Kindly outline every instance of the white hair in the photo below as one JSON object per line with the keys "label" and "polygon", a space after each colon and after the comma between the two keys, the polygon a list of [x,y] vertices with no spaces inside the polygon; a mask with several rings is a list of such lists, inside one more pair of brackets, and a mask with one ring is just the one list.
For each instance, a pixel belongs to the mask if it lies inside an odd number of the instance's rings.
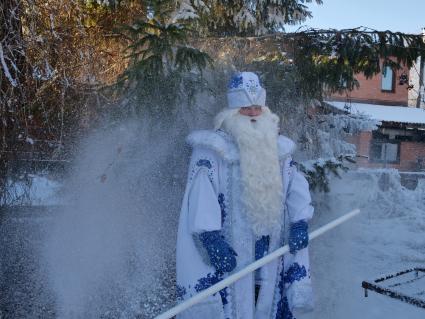
{"label": "white hair", "polygon": [[241,201],[254,234],[258,236],[270,234],[281,229],[283,208],[282,202],[283,190],[283,184],[278,155],[278,128],[279,118],[266,107],[262,107],[262,112],[259,116],[251,117],[239,114],[239,109],[227,109],[221,112],[216,116],[215,121],[216,128],[220,127],[232,135],[236,142],[239,149],[240,163]]}

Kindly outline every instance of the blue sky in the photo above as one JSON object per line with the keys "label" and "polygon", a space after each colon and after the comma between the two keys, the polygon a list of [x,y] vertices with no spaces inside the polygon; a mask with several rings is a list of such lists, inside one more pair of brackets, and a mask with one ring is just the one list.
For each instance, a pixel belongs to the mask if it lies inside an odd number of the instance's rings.
{"label": "blue sky", "polygon": [[[425,0],[327,0],[323,0],[323,4],[320,6],[314,3],[308,5],[314,17],[305,21],[302,25],[317,28],[333,28],[340,29],[364,26],[379,30],[383,30],[400,31],[406,33],[420,33],[425,24]],[[287,32],[295,31],[299,26],[294,27],[285,27]]]}

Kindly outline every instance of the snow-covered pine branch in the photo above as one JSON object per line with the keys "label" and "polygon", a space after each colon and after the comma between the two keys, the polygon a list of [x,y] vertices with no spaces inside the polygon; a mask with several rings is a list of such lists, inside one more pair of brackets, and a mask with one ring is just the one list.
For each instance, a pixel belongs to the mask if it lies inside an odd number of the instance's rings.
{"label": "snow-covered pine branch", "polygon": [[0,60],[3,70],[4,73],[6,77],[9,81],[10,83],[13,87],[17,87],[18,85],[18,84],[17,80],[13,78],[11,74],[7,64],[6,63],[3,48],[2,43],[0,43]]}
{"label": "snow-covered pine branch", "polygon": [[171,18],[171,19],[174,23],[178,21],[193,20],[198,19],[199,17],[191,3],[190,0],[183,0],[181,1],[180,1],[176,10],[172,13]]}

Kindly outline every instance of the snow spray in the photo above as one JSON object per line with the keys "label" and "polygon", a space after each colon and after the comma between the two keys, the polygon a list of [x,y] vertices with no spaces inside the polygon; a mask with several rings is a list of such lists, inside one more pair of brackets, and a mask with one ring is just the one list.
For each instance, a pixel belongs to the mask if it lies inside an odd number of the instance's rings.
{"label": "snow spray", "polygon": [[177,223],[186,180],[190,149],[185,143],[185,138],[189,132],[195,129],[212,127],[212,118],[223,106],[217,99],[201,92],[197,98],[203,102],[193,107],[197,112],[188,112],[184,105],[166,116],[157,119],[147,116],[138,120],[132,120],[98,129],[82,140],[71,176],[66,183],[63,209],[58,212],[45,245],[44,254],[50,285],[55,296],[57,318],[149,318],[175,304],[175,250]]}

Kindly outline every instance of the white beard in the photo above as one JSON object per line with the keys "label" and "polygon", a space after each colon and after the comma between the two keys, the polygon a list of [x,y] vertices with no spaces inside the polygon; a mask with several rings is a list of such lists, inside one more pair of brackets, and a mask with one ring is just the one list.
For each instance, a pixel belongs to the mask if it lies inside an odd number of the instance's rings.
{"label": "white beard", "polygon": [[282,226],[282,215],[283,209],[282,202],[283,186],[278,154],[278,117],[270,111],[267,107],[262,107],[263,111],[261,115],[254,117],[245,116],[238,113],[237,110],[225,110],[216,117],[216,123],[233,136],[239,148],[240,158],[241,189],[242,193],[241,200],[246,212],[248,220],[255,235],[259,236],[264,235],[269,235],[276,231],[280,230]]}

